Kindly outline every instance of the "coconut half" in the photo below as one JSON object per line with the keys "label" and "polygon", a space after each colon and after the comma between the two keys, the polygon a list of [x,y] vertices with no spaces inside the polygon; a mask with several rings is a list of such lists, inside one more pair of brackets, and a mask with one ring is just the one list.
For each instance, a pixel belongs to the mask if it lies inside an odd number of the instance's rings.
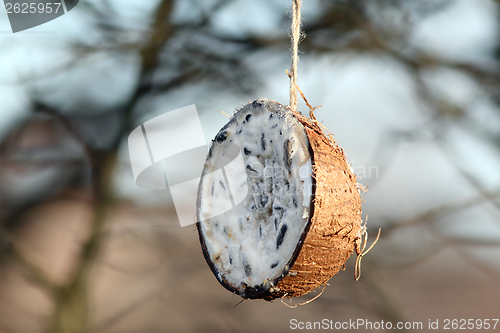
{"label": "coconut half", "polygon": [[[277,298],[300,296],[324,284],[341,269],[355,248],[359,247],[361,236],[361,200],[357,180],[342,151],[331,138],[327,137],[318,124],[274,101],[261,99],[240,107],[215,137],[210,148],[198,190],[197,227],[204,257],[217,279],[226,289],[245,298],[259,298],[270,300]],[[235,178],[248,188],[248,195],[231,209],[220,209],[226,202],[220,199],[229,194],[233,203],[236,193],[230,193],[230,186],[217,170],[239,150],[245,166]],[[225,211],[221,214],[213,217],[213,211]]]}

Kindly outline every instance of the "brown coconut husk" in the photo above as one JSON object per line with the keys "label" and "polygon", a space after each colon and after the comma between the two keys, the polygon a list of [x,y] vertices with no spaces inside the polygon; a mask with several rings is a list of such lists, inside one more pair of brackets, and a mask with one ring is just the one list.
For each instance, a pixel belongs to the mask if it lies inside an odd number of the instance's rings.
{"label": "brown coconut husk", "polygon": [[360,247],[363,230],[361,215],[361,198],[356,177],[346,159],[343,150],[336,143],[331,136],[326,134],[315,119],[309,119],[294,111],[294,114],[304,127],[310,143],[311,154],[313,162],[313,201],[311,217],[306,230],[305,237],[294,255],[295,259],[288,272],[277,284],[272,295],[272,299],[281,297],[285,298],[301,296],[316,288],[326,284],[328,280],[343,268],[346,261],[355,249],[360,253]]}

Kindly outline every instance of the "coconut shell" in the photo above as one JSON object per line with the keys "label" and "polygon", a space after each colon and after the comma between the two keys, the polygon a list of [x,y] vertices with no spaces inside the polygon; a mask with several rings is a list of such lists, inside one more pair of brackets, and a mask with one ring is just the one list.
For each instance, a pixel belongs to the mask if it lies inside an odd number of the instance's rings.
{"label": "coconut shell", "polygon": [[356,176],[347,162],[343,151],[331,138],[327,137],[317,123],[314,123],[300,114],[294,113],[299,121],[303,124],[310,143],[313,166],[313,201],[312,212],[303,241],[288,274],[279,281],[273,293],[264,298],[271,299],[282,297],[295,297],[303,295],[318,287],[323,285],[341,269],[354,250],[359,248],[362,230],[361,209],[361,200]]}
{"label": "coconut shell", "polygon": [[305,117],[296,111],[292,113],[303,126],[309,142],[309,151],[312,162],[312,202],[309,220],[292,256],[280,277],[272,281],[272,289],[261,286],[253,288],[245,287],[244,292],[237,289],[225,280],[217,271],[208,253],[202,233],[198,223],[198,230],[204,256],[212,271],[222,285],[227,289],[246,298],[271,300],[279,298],[287,298],[301,296],[323,285],[341,269],[355,248],[359,254],[362,230],[360,188],[355,175],[345,157],[343,150],[339,147],[331,136],[327,136],[318,122]]}

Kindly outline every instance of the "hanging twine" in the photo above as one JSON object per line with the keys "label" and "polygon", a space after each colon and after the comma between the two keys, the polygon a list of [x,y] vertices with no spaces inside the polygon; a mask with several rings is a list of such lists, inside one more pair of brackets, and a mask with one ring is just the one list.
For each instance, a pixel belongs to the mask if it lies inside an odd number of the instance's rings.
{"label": "hanging twine", "polygon": [[299,58],[298,53],[298,46],[300,37],[301,19],[301,8],[302,0],[292,0],[292,34],[291,38],[292,50],[292,58],[289,76],[290,78],[290,108],[294,111],[296,111],[298,98],[297,95],[297,67]]}

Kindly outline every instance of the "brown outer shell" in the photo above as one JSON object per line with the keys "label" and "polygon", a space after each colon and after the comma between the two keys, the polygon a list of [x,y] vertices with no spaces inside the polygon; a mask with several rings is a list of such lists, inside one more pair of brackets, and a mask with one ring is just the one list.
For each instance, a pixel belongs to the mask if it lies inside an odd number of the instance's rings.
{"label": "brown outer shell", "polygon": [[295,297],[303,295],[318,287],[323,285],[341,269],[355,248],[359,248],[362,230],[361,209],[361,200],[357,180],[345,158],[343,150],[331,139],[326,136],[318,123],[310,120],[295,111],[294,114],[304,127],[309,140],[313,156],[313,176],[315,180],[315,192],[309,227],[301,248],[292,266],[286,275],[278,282],[270,298],[289,297]]}

